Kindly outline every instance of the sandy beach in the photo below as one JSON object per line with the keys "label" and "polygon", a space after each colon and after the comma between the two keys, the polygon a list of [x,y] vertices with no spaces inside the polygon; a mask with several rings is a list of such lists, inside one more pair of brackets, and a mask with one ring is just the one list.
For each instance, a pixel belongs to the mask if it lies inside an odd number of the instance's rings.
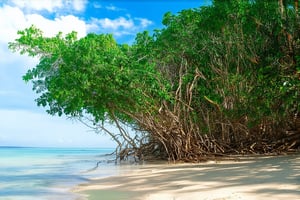
{"label": "sandy beach", "polygon": [[274,200],[291,199],[300,199],[300,154],[296,155],[269,157],[243,157],[236,161],[210,161],[205,163],[189,164],[150,164],[130,166],[126,166],[120,171],[119,175],[115,176],[91,180],[89,183],[78,186],[75,190],[83,195],[89,200],[163,200],[237,200],[270,199]]}

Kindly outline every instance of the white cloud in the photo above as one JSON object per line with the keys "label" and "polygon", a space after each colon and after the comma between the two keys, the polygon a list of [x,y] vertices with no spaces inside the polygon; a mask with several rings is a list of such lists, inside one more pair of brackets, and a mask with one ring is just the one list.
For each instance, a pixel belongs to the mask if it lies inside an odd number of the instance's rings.
{"label": "white cloud", "polygon": [[87,0],[12,0],[13,5],[28,11],[40,11],[45,10],[51,13],[56,12],[60,10],[70,10],[81,11],[85,10],[85,7],[87,3]]}
{"label": "white cloud", "polygon": [[74,0],[70,2],[72,3],[71,4],[76,11],[81,11],[85,10],[85,7],[87,3],[87,0]]}
{"label": "white cloud", "polygon": [[17,36],[17,30],[22,29],[27,25],[26,22],[24,13],[18,8],[5,5],[4,7],[0,7],[0,19],[6,19],[0,21],[0,28],[1,32],[0,43],[6,43],[16,38]]}
{"label": "white cloud", "polygon": [[104,7],[108,10],[113,11],[125,11],[126,9],[121,8],[111,5]]}
{"label": "white cloud", "polygon": [[[84,37],[89,32],[111,33],[118,37],[126,35],[134,35],[138,32],[143,30],[154,23],[148,19],[142,18],[120,17],[114,19],[106,18],[99,19],[93,18],[88,22],[85,21],[73,15],[57,15],[57,17],[53,19],[47,18],[38,13],[27,13],[19,8],[26,6],[29,2],[20,0],[14,0],[16,4],[18,3],[19,7],[10,6],[6,5],[0,8],[0,19],[6,19],[0,21],[0,28],[1,32],[0,43],[0,49],[3,44],[7,45],[7,43],[13,41],[17,36],[17,31],[28,27],[33,24],[43,31],[45,36],[53,36],[59,32],[68,33],[74,30],[77,32],[79,37]],[[84,9],[87,2],[86,0],[76,0],[74,1],[64,1],[65,5],[71,2],[74,7],[78,10]],[[58,1],[51,4],[49,2],[48,10],[61,6]],[[37,2],[35,6],[33,2],[31,6],[37,8],[41,8]]]}
{"label": "white cloud", "polygon": [[147,19],[143,18],[134,18],[134,19],[129,16],[127,16],[127,18],[123,17],[119,17],[114,19],[105,18],[103,19],[99,19],[93,18],[88,26],[88,30],[91,31],[105,33],[112,33],[114,36],[119,37],[127,35],[134,35],[138,32],[143,30],[150,25],[154,23],[153,22]]}
{"label": "white cloud", "polygon": [[3,68],[8,67],[22,67],[26,66],[27,69],[33,67],[37,63],[37,59],[30,58],[26,56],[21,56],[8,50],[8,43],[14,41],[18,37],[17,32],[18,30],[22,30],[32,25],[33,24],[39,28],[43,31],[44,35],[49,37],[56,35],[60,31],[64,33],[69,33],[74,30],[74,31],[78,32],[78,37],[83,37],[86,35],[88,26],[84,21],[72,15],[62,16],[55,18],[54,20],[48,19],[38,14],[26,14],[19,8],[5,5],[2,7],[0,7],[0,19],[6,19],[4,20],[0,20],[0,55],[0,72],[4,77]]}
{"label": "white cloud", "polygon": [[83,37],[86,35],[87,31],[87,27],[85,22],[81,20],[77,17],[72,15],[62,16],[58,17],[53,20],[48,19],[43,17],[43,16],[36,14],[31,14],[26,16],[26,17],[27,24],[33,24],[37,27],[43,31],[44,36],[50,37],[55,35],[60,31],[66,34],[67,33],[71,33],[69,32],[75,31],[78,33],[78,37]]}
{"label": "white cloud", "polygon": [[116,30],[120,28],[129,29],[134,27],[134,24],[132,19],[126,19],[123,17],[118,17],[120,18],[112,19],[106,18],[102,19],[98,19],[97,21],[100,26],[105,29],[107,29]]}
{"label": "white cloud", "polygon": [[110,5],[111,6],[106,6],[106,8],[107,10],[116,11],[118,10],[118,8],[114,6]]}
{"label": "white cloud", "polygon": [[145,18],[134,18],[139,21],[140,21],[141,28],[142,27],[144,28],[148,27],[148,26],[153,24],[153,22]]}
{"label": "white cloud", "polygon": [[18,7],[25,9],[32,10],[46,10],[50,12],[52,12],[57,8],[62,8],[63,6],[63,1],[61,0],[12,0],[13,4]]}
{"label": "white cloud", "polygon": [[44,32],[45,36],[53,36],[60,31],[64,33],[68,33],[74,30],[78,32],[78,36],[81,37],[85,36],[87,32],[87,26],[85,22],[77,17],[72,15],[62,16],[55,18],[54,20],[48,19],[38,14],[26,14],[19,8],[5,5],[4,7],[0,7],[0,18],[5,20],[0,20],[0,28],[1,32],[0,43],[6,43],[13,41],[17,36],[17,31],[28,27],[33,24],[39,28]]}
{"label": "white cloud", "polygon": [[93,4],[92,4],[94,8],[98,9],[102,8],[102,5],[97,2],[93,2]]}

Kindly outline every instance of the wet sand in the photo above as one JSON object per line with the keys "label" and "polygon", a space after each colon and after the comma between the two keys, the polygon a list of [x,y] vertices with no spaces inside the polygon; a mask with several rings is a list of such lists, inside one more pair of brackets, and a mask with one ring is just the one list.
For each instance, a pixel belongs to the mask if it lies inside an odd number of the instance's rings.
{"label": "wet sand", "polygon": [[300,154],[296,155],[269,157],[243,157],[236,161],[210,161],[206,163],[188,164],[148,164],[124,168],[119,175],[98,179],[93,179],[89,183],[78,186],[75,190],[83,195],[89,200],[176,200],[237,200],[270,199],[274,200],[291,199],[300,199]]}

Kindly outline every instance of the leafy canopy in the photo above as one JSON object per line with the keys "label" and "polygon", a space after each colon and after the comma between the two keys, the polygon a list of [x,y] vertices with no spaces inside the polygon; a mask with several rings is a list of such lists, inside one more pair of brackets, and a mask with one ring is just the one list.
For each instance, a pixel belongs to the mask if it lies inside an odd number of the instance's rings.
{"label": "leafy canopy", "polygon": [[[19,32],[20,37],[13,43],[9,44],[10,49],[31,56],[40,58],[40,63],[34,68],[29,70],[22,78],[26,81],[32,81],[34,91],[41,95],[36,100],[39,106],[48,106],[47,112],[53,115],[56,114],[60,115],[65,114],[69,116],[82,116],[87,113],[95,117],[95,121],[104,120],[111,117],[110,114],[118,116],[120,120],[127,121],[133,120],[124,113],[147,112],[151,109],[151,105],[156,105],[152,95],[166,97],[167,93],[160,89],[162,88],[160,74],[155,69],[153,64],[145,62],[143,59],[138,58],[143,46],[142,42],[143,38],[137,37],[137,43],[132,47],[125,45],[118,45],[111,34],[101,34],[99,35],[91,33],[84,37],[78,40],[75,32],[69,33],[64,38],[61,32],[54,37],[48,38],[43,36],[41,31],[32,25],[31,27]],[[146,107],[143,105],[150,105]]]}

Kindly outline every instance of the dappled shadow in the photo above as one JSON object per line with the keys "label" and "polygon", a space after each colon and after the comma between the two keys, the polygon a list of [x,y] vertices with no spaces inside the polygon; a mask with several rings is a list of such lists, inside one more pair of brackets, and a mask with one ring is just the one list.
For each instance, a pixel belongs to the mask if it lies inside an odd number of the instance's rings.
{"label": "dappled shadow", "polygon": [[[92,181],[90,186],[85,189],[95,189],[105,191],[112,191],[127,192],[127,196],[132,194],[132,198],[143,195],[150,195],[156,193],[166,193],[170,192],[177,196],[194,193],[201,195],[206,192],[215,193],[220,193],[227,191],[229,195],[238,194],[241,198],[245,195],[258,195],[261,197],[272,197],[272,199],[278,199],[282,198],[286,195],[300,197],[300,155],[293,155],[291,156],[285,156],[258,158],[246,158],[236,162],[229,162],[193,164],[147,165],[141,167],[133,172],[119,176]],[[199,196],[197,199],[207,199],[209,198]]]}

